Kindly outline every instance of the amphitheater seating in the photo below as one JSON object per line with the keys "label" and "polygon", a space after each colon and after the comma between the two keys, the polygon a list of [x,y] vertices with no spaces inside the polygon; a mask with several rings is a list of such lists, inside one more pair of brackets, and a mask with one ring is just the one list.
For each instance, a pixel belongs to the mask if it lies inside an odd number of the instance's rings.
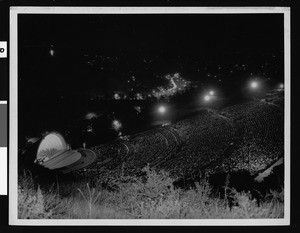
{"label": "amphitheater seating", "polygon": [[246,170],[254,174],[264,169],[275,160],[283,156],[283,150],[284,146],[283,135],[284,130],[283,123],[284,116],[280,106],[270,104],[263,101],[252,101],[247,103],[231,106],[215,112],[210,111],[200,115],[185,119],[170,125],[162,127],[157,127],[148,131],[132,135],[129,140],[124,141],[119,139],[113,142],[93,148],[99,156],[94,163],[83,169],[77,172],[90,176],[94,176],[105,173],[106,175],[115,174],[118,172],[124,172],[128,174],[139,173],[144,166],[148,164],[153,167],[166,170],[175,176],[187,176],[196,171],[207,172],[207,174],[225,171],[231,171]]}
{"label": "amphitheater seating", "polygon": [[[228,113],[236,126],[239,130],[241,135],[240,140],[235,149],[228,158],[218,161],[218,165],[213,165],[220,169],[234,171],[242,170],[246,170],[253,174],[257,173],[257,171],[262,170],[268,165],[283,155],[284,142],[283,137],[284,133],[283,128],[283,113],[279,110],[277,106],[267,104],[261,101],[257,101],[246,104],[225,109]],[[227,164],[226,168],[223,167]]]}

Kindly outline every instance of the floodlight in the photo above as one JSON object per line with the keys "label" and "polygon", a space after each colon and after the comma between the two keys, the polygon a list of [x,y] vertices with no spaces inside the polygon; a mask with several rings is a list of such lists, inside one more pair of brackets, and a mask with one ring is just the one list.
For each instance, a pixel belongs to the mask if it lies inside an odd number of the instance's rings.
{"label": "floodlight", "polygon": [[252,81],[250,85],[251,87],[251,88],[255,89],[258,88],[258,82],[256,81]]}
{"label": "floodlight", "polygon": [[204,98],[205,101],[209,101],[211,97],[209,95],[205,95]]}
{"label": "floodlight", "polygon": [[160,106],[158,109],[159,113],[164,114],[166,112],[166,108],[164,106]]}
{"label": "floodlight", "polygon": [[51,48],[49,52],[50,56],[54,56],[54,50],[52,49]]}

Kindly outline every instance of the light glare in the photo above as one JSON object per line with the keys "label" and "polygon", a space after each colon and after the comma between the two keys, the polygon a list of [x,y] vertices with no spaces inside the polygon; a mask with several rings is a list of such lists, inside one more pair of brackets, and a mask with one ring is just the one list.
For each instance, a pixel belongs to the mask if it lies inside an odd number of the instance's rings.
{"label": "light glare", "polygon": [[208,95],[207,94],[204,98],[205,101],[209,101],[210,100],[210,96]]}
{"label": "light glare", "polygon": [[257,81],[253,81],[252,83],[251,81],[251,88],[256,89],[258,86],[258,82]]}
{"label": "light glare", "polygon": [[158,111],[162,114],[164,114],[166,112],[166,108],[164,106],[160,106],[158,109]]}
{"label": "light glare", "polygon": [[52,49],[50,49],[49,54],[50,52],[50,56],[54,56],[54,50]]}

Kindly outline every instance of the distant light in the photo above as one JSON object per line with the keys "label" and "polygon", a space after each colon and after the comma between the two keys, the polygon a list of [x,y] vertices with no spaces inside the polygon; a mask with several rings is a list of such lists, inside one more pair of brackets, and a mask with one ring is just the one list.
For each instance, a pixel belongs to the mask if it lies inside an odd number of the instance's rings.
{"label": "distant light", "polygon": [[96,119],[97,118],[97,114],[93,112],[89,112],[91,113],[87,113],[85,116],[85,119],[88,120]]}
{"label": "distant light", "polygon": [[50,49],[49,54],[50,52],[50,56],[54,56],[54,50],[52,49]]}
{"label": "distant light", "polygon": [[114,130],[118,131],[122,126],[122,125],[118,120],[114,120],[112,123],[112,128],[113,126]]}
{"label": "distant light", "polygon": [[205,95],[204,98],[205,101],[209,101],[211,97],[209,95]]}
{"label": "distant light", "polygon": [[139,113],[141,113],[141,107],[139,106],[134,106],[134,109]]}
{"label": "distant light", "polygon": [[143,96],[139,93],[136,94],[136,99],[138,100],[142,100],[143,98]]}
{"label": "distant light", "polygon": [[250,85],[251,87],[251,88],[255,89],[258,88],[258,82],[256,81],[252,81]]}
{"label": "distant light", "polygon": [[116,100],[120,99],[120,97],[118,93],[115,93],[114,95],[114,99],[116,99]]}
{"label": "distant light", "polygon": [[214,91],[211,90],[209,93],[209,95],[214,95]]}
{"label": "distant light", "polygon": [[164,114],[166,112],[166,108],[164,106],[160,106],[158,109],[159,113]]}
{"label": "distant light", "polygon": [[280,84],[279,87],[281,89],[285,88],[284,87],[284,84]]}
{"label": "distant light", "polygon": [[87,132],[92,133],[93,131],[93,127],[90,125],[89,125],[86,130]]}

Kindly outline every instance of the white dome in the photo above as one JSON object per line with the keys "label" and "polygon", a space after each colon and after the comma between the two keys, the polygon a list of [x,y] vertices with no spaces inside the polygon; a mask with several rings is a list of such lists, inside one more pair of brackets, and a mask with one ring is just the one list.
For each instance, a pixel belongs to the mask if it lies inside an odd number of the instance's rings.
{"label": "white dome", "polygon": [[41,159],[44,161],[45,161],[52,157],[53,153],[54,154],[58,151],[67,149],[67,145],[62,135],[56,132],[51,132],[42,139],[38,148],[37,154],[37,158],[38,160]]}

